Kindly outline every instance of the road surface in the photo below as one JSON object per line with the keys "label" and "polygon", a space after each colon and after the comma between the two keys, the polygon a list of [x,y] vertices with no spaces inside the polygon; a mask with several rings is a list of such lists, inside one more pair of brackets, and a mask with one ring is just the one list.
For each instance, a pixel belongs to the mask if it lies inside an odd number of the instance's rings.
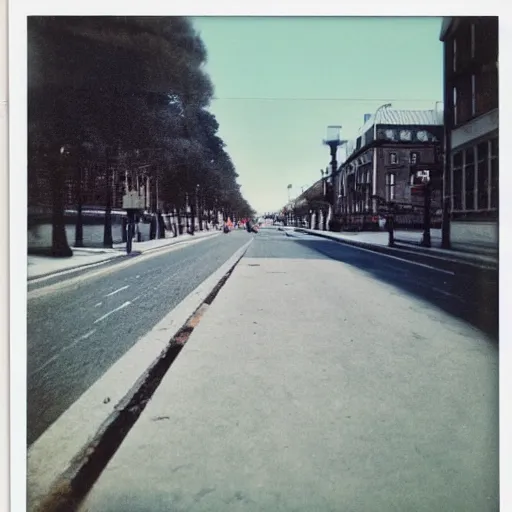
{"label": "road surface", "polygon": [[82,503],[79,511],[150,511],[229,512],[269,510],[279,512],[339,511],[364,512],[494,512],[499,509],[498,461],[498,347],[483,332],[439,308],[469,312],[478,298],[469,297],[461,276],[428,267],[310,237],[286,238],[277,232],[262,230],[194,329],[186,345],[164,377],[142,413]]}
{"label": "road surface", "polygon": [[113,263],[108,274],[90,278],[83,274],[80,283],[72,287],[28,300],[27,331],[27,399],[28,403],[27,434],[28,445],[32,444],[54,421],[118,359],[204,280],[216,270],[251,237],[244,231],[221,235],[153,257],[120,269]]}
{"label": "road surface", "polygon": [[[28,441],[29,445],[118,359],[201,282],[223,264],[251,235],[244,232],[234,232],[140,262],[119,270],[113,265],[109,274],[98,278],[86,278],[71,289],[29,300],[28,307]],[[449,313],[493,334],[497,323],[497,278],[494,274],[468,275],[466,271],[453,274],[367,251],[309,235],[289,234],[273,229],[262,229],[247,251],[246,257],[321,259],[330,259],[362,270],[377,280],[392,284],[398,293],[409,297],[411,309],[421,308],[424,301],[433,303]],[[380,311],[367,310],[369,320]],[[397,315],[406,316],[408,311],[397,311]],[[363,299],[359,307],[366,308]]]}

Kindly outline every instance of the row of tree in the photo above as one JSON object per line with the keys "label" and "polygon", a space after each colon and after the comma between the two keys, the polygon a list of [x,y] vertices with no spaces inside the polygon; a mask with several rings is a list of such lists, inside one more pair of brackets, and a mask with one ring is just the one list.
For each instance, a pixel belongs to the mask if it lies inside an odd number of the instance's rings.
{"label": "row of tree", "polygon": [[[51,204],[53,229],[52,251],[55,256],[71,254],[65,231],[64,210],[68,202],[70,182],[79,216],[86,184],[83,178],[92,167],[104,174],[105,193],[105,244],[109,244],[112,174],[122,155],[145,154],[145,170],[159,183],[159,197],[165,210],[183,212],[187,197],[193,197],[200,190],[200,209],[251,218],[255,214],[241,193],[235,168],[218,133],[219,126],[213,114],[207,110],[213,95],[212,83],[203,68],[207,57],[205,46],[188,18],[179,17],[47,17],[28,18],[28,154],[29,204]],[[191,201],[193,211],[197,202]]]}

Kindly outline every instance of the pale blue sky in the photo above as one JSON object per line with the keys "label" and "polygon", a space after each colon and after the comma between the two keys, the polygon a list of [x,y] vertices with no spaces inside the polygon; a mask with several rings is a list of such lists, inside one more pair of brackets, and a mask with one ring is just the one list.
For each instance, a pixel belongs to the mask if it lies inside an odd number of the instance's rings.
{"label": "pale blue sky", "polygon": [[[355,138],[365,113],[373,113],[378,106],[391,100],[395,108],[434,108],[436,101],[442,100],[442,45],[439,39],[441,18],[241,17],[202,17],[192,19],[208,50],[207,70],[214,84],[216,98],[210,107],[220,125],[219,132],[236,167],[244,195],[258,212],[278,210],[287,202],[287,184],[293,184],[292,196],[299,194],[302,186],[311,184],[320,177],[320,170],[329,164],[328,148],[321,144],[328,124],[342,124],[342,138]],[[303,98],[328,98],[328,101],[307,100]],[[265,100],[260,98],[302,98]]]}

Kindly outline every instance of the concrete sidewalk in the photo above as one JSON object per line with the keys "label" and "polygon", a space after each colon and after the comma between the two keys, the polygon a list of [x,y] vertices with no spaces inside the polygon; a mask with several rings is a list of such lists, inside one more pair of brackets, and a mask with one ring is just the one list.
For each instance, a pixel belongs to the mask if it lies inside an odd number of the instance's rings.
{"label": "concrete sidewalk", "polygon": [[[479,265],[486,265],[497,266],[498,262],[498,256],[497,252],[488,247],[482,248],[478,254],[473,247],[467,247],[460,244],[455,246],[451,249],[441,249],[441,231],[432,229],[431,234],[432,247],[428,248],[420,246],[420,242],[422,237],[422,232],[414,231],[399,230],[395,231],[395,246],[389,249],[392,251],[414,251],[415,253],[438,258],[444,258],[457,261],[473,263]],[[388,240],[389,236],[387,232],[382,231],[374,232],[333,232],[317,230],[313,230],[305,228],[296,228],[297,230],[322,237],[336,240],[350,244],[370,248],[388,248]]]}
{"label": "concrete sidewalk", "polygon": [[[28,279],[31,280],[56,274],[65,271],[77,270],[107,262],[122,257],[126,257],[126,243],[112,245],[114,249],[96,248],[72,248],[73,252],[73,256],[69,258],[54,258],[43,256],[28,255]],[[198,232],[193,235],[186,234],[176,237],[171,237],[163,239],[158,239],[142,242],[134,242],[132,248],[132,255],[142,254],[187,241],[219,235],[221,231],[205,231]]]}
{"label": "concrete sidewalk", "polygon": [[82,512],[220,511],[483,512],[498,510],[498,349],[482,334],[424,301],[415,300],[359,270],[332,260],[254,259],[243,258],[205,314],[140,417],[78,510]]}

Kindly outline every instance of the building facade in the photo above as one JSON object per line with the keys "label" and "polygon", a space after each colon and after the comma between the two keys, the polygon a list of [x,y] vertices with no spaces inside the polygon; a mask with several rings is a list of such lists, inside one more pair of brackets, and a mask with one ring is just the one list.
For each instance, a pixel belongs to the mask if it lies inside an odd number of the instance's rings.
{"label": "building facade", "polygon": [[456,243],[462,237],[468,239],[469,233],[475,244],[498,244],[499,178],[498,54],[498,17],[450,17],[444,19],[440,37],[444,47],[444,90],[445,112],[444,122],[446,131],[446,155],[444,173],[444,194],[450,200],[451,218],[451,240]]}
{"label": "building facade", "polygon": [[[421,196],[415,194],[420,177],[411,174],[411,169],[420,164],[427,169],[424,174],[434,179],[433,173],[442,156],[443,126],[442,116],[435,110],[395,110],[386,107],[367,120],[361,131],[361,135],[354,141],[348,141],[346,148],[346,158],[337,171],[335,178],[335,185],[337,192],[335,215],[341,222],[343,229],[379,229],[379,204],[390,202],[394,202],[410,208],[409,213],[399,215],[395,218],[397,225],[420,225],[422,220],[421,208],[423,204]],[[434,221],[440,222],[442,190],[440,186],[433,189],[432,200]],[[419,207],[414,212],[414,205]]]}

